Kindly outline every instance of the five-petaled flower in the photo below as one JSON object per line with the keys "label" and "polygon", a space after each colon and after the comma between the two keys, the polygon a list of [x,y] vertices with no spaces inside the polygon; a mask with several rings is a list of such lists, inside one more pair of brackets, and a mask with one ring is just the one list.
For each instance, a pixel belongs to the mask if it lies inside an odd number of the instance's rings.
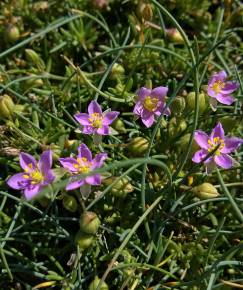
{"label": "five-petaled flower", "polygon": [[137,117],[141,117],[142,121],[146,127],[151,127],[154,122],[154,117],[156,116],[160,116],[163,111],[164,116],[165,115],[169,115],[170,111],[168,107],[166,109],[165,98],[169,88],[161,86],[153,89],[152,90],[144,87],[141,88],[138,93],[138,100],[134,108],[133,112],[136,116]]}
{"label": "five-petaled flower", "polygon": [[222,123],[218,123],[209,136],[204,132],[200,130],[195,131],[194,138],[197,143],[201,148],[200,150],[195,153],[192,159],[193,162],[198,163],[204,161],[206,168],[207,173],[210,173],[213,169],[215,165],[217,165],[225,169],[231,168],[236,162],[229,154],[236,150],[243,143],[243,139],[235,137],[225,137],[223,128],[221,124]]}
{"label": "five-petaled flower", "polygon": [[82,133],[87,134],[108,135],[110,134],[109,125],[116,119],[119,114],[119,112],[115,111],[110,111],[108,110],[103,113],[101,108],[99,104],[95,101],[91,101],[91,102],[88,107],[88,114],[84,113],[79,113],[74,115],[75,119],[83,126]]}
{"label": "five-petaled flower", "polygon": [[52,150],[48,150],[43,152],[38,163],[34,157],[24,152],[20,153],[20,165],[24,172],[15,174],[7,180],[7,184],[11,187],[18,190],[23,190],[25,196],[27,200],[29,200],[36,196],[40,191],[44,187],[54,181],[55,177],[51,169],[52,165]]}
{"label": "five-petaled flower", "polygon": [[70,180],[66,187],[66,190],[72,190],[80,187],[81,194],[86,198],[89,194],[91,189],[91,185],[101,185],[101,178],[100,174],[96,173],[92,175],[82,178],[79,177],[80,174],[87,174],[96,169],[101,167],[103,165],[104,161],[107,157],[107,153],[100,153],[96,155],[94,159],[92,159],[92,155],[90,150],[85,144],[81,144],[78,148],[78,154],[77,158],[70,157],[66,158],[60,158],[59,160],[62,166],[67,169],[71,176]]}
{"label": "five-petaled flower", "polygon": [[225,71],[220,71],[212,76],[209,81],[208,85],[207,92],[210,97],[210,104],[213,110],[216,110],[217,105],[217,101],[223,104],[227,105],[231,105],[235,100],[231,93],[238,89],[239,85],[238,83],[230,81],[226,81],[227,77],[227,75]]}

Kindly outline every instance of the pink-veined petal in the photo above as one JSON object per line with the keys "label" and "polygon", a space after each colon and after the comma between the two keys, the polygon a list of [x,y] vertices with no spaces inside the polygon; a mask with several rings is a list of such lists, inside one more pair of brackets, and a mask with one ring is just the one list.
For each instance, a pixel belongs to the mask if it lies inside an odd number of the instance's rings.
{"label": "pink-veined petal", "polygon": [[210,137],[210,138],[213,143],[213,139],[217,137],[219,137],[219,139],[224,140],[224,130],[221,123],[219,121],[218,123],[214,129],[213,129],[211,134]]}
{"label": "pink-veined petal", "polygon": [[96,155],[92,162],[92,169],[96,169],[101,167],[102,166],[104,162],[107,157],[107,154],[105,153],[100,153]]}
{"label": "pink-veined petal", "polygon": [[138,101],[135,106],[133,110],[133,113],[140,116],[142,112],[143,106],[141,102],[142,101]]}
{"label": "pink-veined petal", "polygon": [[59,158],[59,162],[60,162],[62,166],[70,172],[77,172],[77,170],[74,166],[76,163],[77,165],[77,160],[71,157],[66,157],[68,158]]}
{"label": "pink-veined petal", "polygon": [[91,126],[88,125],[86,126],[87,125],[83,126],[82,131],[83,134],[93,134],[95,132],[95,128]]}
{"label": "pink-veined petal", "polygon": [[208,139],[209,141],[209,136],[204,132],[200,130],[196,130],[194,134],[194,139],[198,145],[202,148],[207,150],[209,148]]}
{"label": "pink-veined petal", "polygon": [[102,115],[102,110],[100,106],[97,101],[93,100],[93,102],[92,100],[88,107],[88,111],[89,115],[91,115],[95,113],[97,113],[101,115]]}
{"label": "pink-veined petal", "polygon": [[90,120],[89,122],[90,116],[88,114],[84,113],[77,113],[79,114],[75,114],[74,117],[80,124],[84,126],[86,125],[90,125]]}
{"label": "pink-veined petal", "polygon": [[92,160],[92,154],[88,147],[83,143],[84,144],[81,144],[78,148],[78,157],[81,158],[86,158],[87,160],[87,161],[91,162]]}
{"label": "pink-veined petal", "polygon": [[19,190],[23,189],[24,188],[28,185],[28,179],[27,179],[23,177],[24,173],[18,173],[10,177],[7,181],[8,186],[9,186],[14,189]]}
{"label": "pink-veined petal", "polygon": [[145,88],[146,87],[141,87],[137,94],[139,96],[139,100],[142,101],[144,100],[146,96],[150,96],[151,94],[151,89]]}
{"label": "pink-veined petal", "polygon": [[96,132],[98,133],[96,134],[105,135],[109,135],[110,134],[109,127],[110,126],[104,125],[100,128],[98,128]]}
{"label": "pink-veined petal", "polygon": [[224,153],[230,153],[234,151],[243,144],[243,139],[235,137],[225,137],[224,144],[226,145],[222,148],[221,152]]}
{"label": "pink-veined petal", "polygon": [[20,155],[20,165],[22,168],[23,169],[29,168],[30,163],[33,169],[36,168],[37,163],[34,157],[31,155],[27,153],[23,152],[21,152]]}
{"label": "pink-veined petal", "polygon": [[41,155],[40,159],[39,164],[40,171],[44,174],[50,170],[52,166],[52,151],[50,150],[46,150],[48,151],[44,151]]}
{"label": "pink-veined petal", "polygon": [[233,166],[233,162],[232,158],[229,155],[222,153],[218,156],[214,156],[214,160],[217,165],[225,169],[228,169],[232,167]]}
{"label": "pink-veined petal", "polygon": [[192,156],[192,161],[196,163],[200,163],[207,155],[209,153],[205,150],[204,149],[196,151],[193,157]]}
{"label": "pink-veined petal", "polygon": [[96,175],[89,176],[85,178],[85,182],[91,185],[100,185],[101,183],[101,179],[100,174],[94,174]]}
{"label": "pink-veined petal", "polygon": [[226,105],[230,105],[235,102],[235,98],[233,96],[229,95],[225,95],[221,93],[219,94],[218,94],[216,98],[218,102],[219,102]]}
{"label": "pink-veined petal", "polygon": [[161,101],[165,99],[163,98],[167,95],[168,89],[167,87],[159,86],[161,87],[157,87],[152,90],[151,95],[151,96],[156,97],[158,97]]}
{"label": "pink-veined petal", "polygon": [[106,125],[110,125],[117,117],[120,113],[121,112],[115,111],[109,111],[111,112],[107,112],[104,117],[103,120],[103,124]]}
{"label": "pink-veined petal", "polygon": [[73,179],[70,179],[70,182],[67,184],[66,189],[67,191],[76,189],[80,187],[84,184],[84,180],[77,180],[73,181]]}
{"label": "pink-veined petal", "polygon": [[33,198],[38,194],[41,189],[41,186],[38,184],[34,185],[30,185],[26,188],[24,190],[24,195],[27,200],[29,200]]}
{"label": "pink-veined petal", "polygon": [[221,91],[222,93],[227,95],[233,92],[239,88],[239,83],[230,81],[228,81],[227,83],[226,81],[224,88],[221,89]]}
{"label": "pink-veined petal", "polygon": [[141,116],[143,124],[148,128],[151,127],[154,122],[154,114],[145,110],[143,110],[142,116]]}

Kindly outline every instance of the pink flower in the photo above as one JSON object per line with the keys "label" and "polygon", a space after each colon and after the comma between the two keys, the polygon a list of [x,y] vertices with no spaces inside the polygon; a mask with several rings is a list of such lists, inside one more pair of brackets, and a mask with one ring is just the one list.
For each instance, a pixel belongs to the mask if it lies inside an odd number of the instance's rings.
{"label": "pink flower", "polygon": [[79,113],[75,115],[74,116],[77,121],[83,126],[83,128],[82,132],[85,134],[110,135],[109,125],[116,119],[119,114],[119,112],[115,111],[107,111],[103,113],[102,112],[100,105],[95,101],[91,101],[91,102],[88,107],[88,114],[84,113]]}
{"label": "pink flower", "polygon": [[27,200],[29,200],[36,196],[45,186],[53,182],[55,178],[51,169],[52,165],[52,150],[47,151],[43,152],[38,163],[36,161],[34,157],[26,153],[20,153],[20,165],[24,172],[20,173],[14,175],[8,179],[7,184],[11,187],[18,190],[24,190],[24,194]]}
{"label": "pink flower", "polygon": [[61,164],[72,176],[70,179],[70,181],[66,187],[66,190],[72,190],[78,188],[80,188],[81,193],[86,197],[90,192],[90,185],[101,185],[101,178],[100,174],[96,174],[82,178],[77,176],[83,173],[90,173],[91,171],[101,167],[103,165],[104,161],[107,157],[107,153],[100,153],[96,155],[94,159],[92,159],[92,155],[90,150],[85,144],[81,144],[78,148],[78,154],[77,158],[70,157],[66,158],[60,158],[59,160]]}
{"label": "pink flower", "polygon": [[210,97],[210,103],[214,111],[215,110],[216,110],[217,105],[217,101],[223,104],[227,105],[231,105],[235,100],[231,93],[238,89],[239,85],[238,83],[230,81],[226,81],[227,77],[227,75],[225,71],[220,71],[212,76],[209,81],[208,86],[207,92]]}
{"label": "pink flower", "polygon": [[163,114],[167,115],[171,114],[170,113],[169,107],[165,109],[166,104],[165,103],[165,97],[168,91],[168,87],[164,87],[160,86],[162,87],[157,87],[152,90],[147,88],[143,87],[139,90],[138,95],[139,98],[134,108],[133,112],[137,117],[141,117],[142,121],[146,127],[151,127],[155,120],[155,116],[160,116],[163,110],[164,110]]}
{"label": "pink flower", "polygon": [[194,154],[192,161],[196,163],[200,163],[209,153],[213,152],[213,154],[204,161],[206,168],[207,173],[211,172],[215,165],[217,165],[225,169],[231,168],[236,162],[229,154],[236,150],[243,143],[243,139],[235,137],[225,137],[223,128],[221,124],[222,123],[218,123],[209,136],[204,132],[199,130],[195,131],[194,139],[201,148],[201,149]]}

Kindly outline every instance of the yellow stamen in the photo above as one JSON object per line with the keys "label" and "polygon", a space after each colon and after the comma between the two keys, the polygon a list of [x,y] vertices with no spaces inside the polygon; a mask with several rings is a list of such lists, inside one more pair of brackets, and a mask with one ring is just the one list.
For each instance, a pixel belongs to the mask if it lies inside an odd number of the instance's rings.
{"label": "yellow stamen", "polygon": [[213,143],[210,139],[208,139],[208,143],[210,146],[208,149],[209,154],[211,152],[213,152],[216,148],[216,152],[215,150],[214,155],[219,156],[221,155],[221,150],[225,147],[224,140],[219,138],[220,137],[214,137],[213,139]]}
{"label": "yellow stamen", "polygon": [[29,175],[25,174],[24,173],[22,177],[25,179],[29,179],[31,177]]}
{"label": "yellow stamen", "polygon": [[41,183],[44,179],[44,177],[41,172],[37,169],[35,170],[34,171],[30,173],[30,178],[32,178],[31,184],[37,184]]}
{"label": "yellow stamen", "polygon": [[98,113],[93,113],[89,119],[90,123],[91,126],[97,129],[102,127],[102,124],[103,116],[102,116]]}
{"label": "yellow stamen", "polygon": [[225,87],[225,83],[219,80],[215,82],[214,82],[212,86],[212,88],[216,94],[220,93],[221,90]]}
{"label": "yellow stamen", "polygon": [[146,96],[143,102],[143,107],[149,111],[151,112],[155,111],[156,107],[157,109],[158,101],[159,101],[158,98],[153,98],[149,96]]}
{"label": "yellow stamen", "polygon": [[87,158],[83,157],[81,158],[77,158],[77,164],[75,164],[73,165],[76,170],[77,168],[78,173],[86,173],[90,172],[92,164],[92,163],[87,161]]}

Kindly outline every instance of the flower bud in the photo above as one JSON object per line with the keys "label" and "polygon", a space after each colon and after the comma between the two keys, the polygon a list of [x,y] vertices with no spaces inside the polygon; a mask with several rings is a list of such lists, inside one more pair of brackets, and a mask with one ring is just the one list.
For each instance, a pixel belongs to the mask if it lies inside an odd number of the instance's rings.
{"label": "flower bud", "polygon": [[11,43],[15,42],[19,39],[20,35],[20,33],[18,27],[11,24],[9,24],[6,28],[4,33],[5,39],[7,42],[11,42]]}
{"label": "flower bud", "polygon": [[[97,275],[94,280],[90,283],[88,290],[97,290],[99,284],[101,280],[102,279],[97,278],[99,277]],[[98,289],[103,290],[109,290],[109,289],[108,285],[104,282],[102,282],[100,288]]]}
{"label": "flower bud", "polygon": [[153,12],[151,4],[147,3],[146,4],[143,0],[139,1],[139,3],[137,7],[137,14],[140,18],[145,20],[146,21],[151,21],[153,17]]}
{"label": "flower bud", "polygon": [[182,44],[180,43],[184,43],[184,40],[181,34],[178,30],[179,29],[173,28],[169,28],[171,29],[166,29],[166,35],[168,39],[172,42]]}
{"label": "flower bud", "polygon": [[[196,96],[195,92],[192,92],[187,95],[186,100],[187,109],[191,111],[195,110]],[[198,97],[199,107],[199,113],[201,114],[205,111],[206,107],[206,102],[204,93],[200,93]]]}
{"label": "flower bud", "polygon": [[115,120],[111,125],[112,129],[113,128],[120,133],[126,133],[126,129],[124,123],[121,119],[117,118]]}
{"label": "flower bud", "polygon": [[[128,178],[124,177],[120,179],[119,179],[112,187],[110,191],[111,194],[117,197],[125,198],[127,194],[133,191],[134,189],[132,185],[129,181]],[[106,179],[102,182],[106,185],[109,185],[115,181],[115,180],[119,178],[116,177],[111,177]]]}
{"label": "flower bud", "polygon": [[41,58],[34,50],[30,49],[25,49],[25,53],[27,61],[34,64],[39,70],[44,70],[45,66],[45,65],[42,59]]}
{"label": "flower bud", "polygon": [[132,157],[133,156],[143,156],[146,152],[148,150],[149,144],[148,140],[142,137],[136,137],[131,140],[131,141],[128,145],[128,150]]}
{"label": "flower bud", "polygon": [[15,107],[14,103],[12,99],[9,95],[5,94],[2,96],[0,96],[0,117],[3,118],[11,119],[12,115],[12,114],[14,111],[14,107]]}
{"label": "flower bud", "polygon": [[96,234],[97,231],[100,225],[100,221],[98,217],[95,213],[90,211],[87,211],[83,213],[80,218],[80,227],[81,231],[82,231],[87,234]]}
{"label": "flower bud", "polygon": [[174,117],[170,119],[169,123],[168,130],[170,137],[175,137],[175,136],[180,134],[184,131],[185,131],[187,127],[187,123],[186,122],[183,118],[178,118]]}
{"label": "flower bud", "polygon": [[78,231],[75,237],[75,242],[79,247],[81,252],[82,251],[86,249],[91,246],[91,245],[94,240],[94,236],[89,234],[83,233],[82,231]]}
{"label": "flower bud", "polygon": [[219,194],[217,190],[212,184],[208,183],[204,183],[198,186],[193,188],[192,190],[195,194],[195,195],[201,199],[205,199],[214,198],[218,196],[219,196]]}
{"label": "flower bud", "polygon": [[78,206],[78,204],[75,198],[76,197],[74,197],[70,195],[65,195],[62,201],[63,207],[67,210],[71,212],[75,212],[77,210]]}
{"label": "flower bud", "polygon": [[175,98],[172,102],[171,106],[170,106],[172,114],[174,115],[181,114],[185,108],[186,105],[185,100],[183,97],[179,96]]}
{"label": "flower bud", "polygon": [[111,77],[112,79],[116,79],[116,78],[121,76],[124,75],[125,71],[124,67],[121,65],[117,63],[115,63],[112,67],[111,73]]}

